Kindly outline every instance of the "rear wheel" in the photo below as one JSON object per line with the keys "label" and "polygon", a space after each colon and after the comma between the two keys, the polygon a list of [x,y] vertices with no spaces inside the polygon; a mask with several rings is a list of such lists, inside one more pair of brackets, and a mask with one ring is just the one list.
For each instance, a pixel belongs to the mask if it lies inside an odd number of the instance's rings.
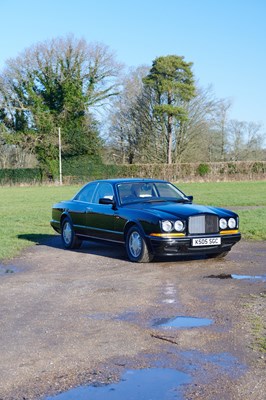
{"label": "rear wheel", "polygon": [[137,226],[132,226],[127,233],[126,238],[126,249],[128,257],[130,261],[142,263],[146,263],[152,261],[154,257],[152,253],[149,250],[146,243],[144,238],[140,230]]}
{"label": "rear wheel", "polygon": [[80,248],[81,244],[82,244],[82,240],[78,238],[75,234],[71,220],[69,218],[65,218],[62,224],[61,235],[64,246],[67,249],[76,249]]}

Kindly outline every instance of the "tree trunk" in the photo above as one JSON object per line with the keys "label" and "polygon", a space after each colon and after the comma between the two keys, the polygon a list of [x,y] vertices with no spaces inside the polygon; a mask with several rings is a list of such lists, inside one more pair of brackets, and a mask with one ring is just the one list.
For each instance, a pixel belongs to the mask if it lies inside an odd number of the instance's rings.
{"label": "tree trunk", "polygon": [[170,114],[168,117],[167,132],[168,145],[167,152],[167,163],[170,164],[172,163],[172,147],[173,137],[172,130],[173,122],[173,118]]}

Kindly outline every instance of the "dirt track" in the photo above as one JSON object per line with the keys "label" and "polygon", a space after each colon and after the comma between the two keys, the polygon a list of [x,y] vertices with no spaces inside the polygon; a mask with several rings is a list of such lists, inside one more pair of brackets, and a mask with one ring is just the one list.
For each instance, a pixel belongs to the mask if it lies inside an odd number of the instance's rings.
{"label": "dirt track", "polygon": [[[75,386],[92,382],[109,382],[119,378],[125,370],[159,365],[165,368],[174,368],[190,375],[192,381],[183,387],[185,399],[265,400],[265,367],[266,355],[256,344],[256,336],[263,336],[262,323],[266,326],[266,295],[265,280],[214,279],[208,276],[224,274],[266,275],[266,242],[239,242],[224,260],[176,260],[157,261],[150,264],[134,264],[127,261],[123,248],[110,247],[88,242],[77,252],[70,252],[62,249],[59,237],[55,236],[44,244],[31,247],[9,265],[2,266],[0,280],[1,327],[0,346],[0,400],[39,399],[43,396],[63,391]],[[206,327],[163,330],[152,325],[155,319],[188,316],[212,319],[213,323]],[[258,333],[253,333],[256,322]]]}

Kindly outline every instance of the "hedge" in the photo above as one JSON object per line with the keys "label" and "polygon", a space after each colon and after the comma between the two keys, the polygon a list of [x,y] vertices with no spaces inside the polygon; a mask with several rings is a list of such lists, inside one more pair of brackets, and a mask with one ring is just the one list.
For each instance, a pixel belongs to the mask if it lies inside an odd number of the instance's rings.
{"label": "hedge", "polygon": [[21,184],[23,183],[30,184],[42,183],[43,179],[43,177],[42,170],[38,168],[20,168],[18,169],[0,169],[0,185]]}
{"label": "hedge", "polygon": [[[71,160],[71,163],[63,161],[63,183],[79,183],[99,179],[126,177],[155,178],[169,180],[175,182],[181,181],[185,182],[194,181],[212,181],[245,180],[266,180],[266,161],[217,162],[215,163],[198,163],[162,164],[146,164],[118,165],[92,164],[87,162],[86,158],[82,157],[77,160]],[[20,184],[25,183],[29,184],[44,183],[51,180],[51,178],[43,177],[41,169],[4,169],[0,170],[0,185],[13,184]],[[57,177],[54,181],[59,181]]]}

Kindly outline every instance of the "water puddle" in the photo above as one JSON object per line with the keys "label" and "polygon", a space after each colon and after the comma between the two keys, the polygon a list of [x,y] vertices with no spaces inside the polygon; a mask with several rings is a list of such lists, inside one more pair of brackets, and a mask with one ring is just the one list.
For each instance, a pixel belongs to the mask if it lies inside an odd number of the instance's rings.
{"label": "water puddle", "polygon": [[265,282],[266,282],[266,275],[259,275],[255,276],[257,275],[252,276],[246,275],[242,275],[232,274],[232,279],[243,280],[241,279],[253,280],[251,281],[255,280],[259,280]]}
{"label": "water puddle", "polygon": [[233,274],[229,274],[221,273],[223,274],[216,275],[212,275],[206,276],[206,278],[210,278],[225,279],[231,279],[242,280],[261,281],[266,282],[266,275],[243,275]]}
{"label": "water puddle", "polygon": [[210,319],[204,318],[191,317],[177,316],[179,317],[167,318],[162,318],[155,320],[152,326],[154,327],[167,328],[192,328],[197,327],[208,326],[212,324],[214,322]]}
{"label": "water puddle", "polygon": [[211,371],[215,370],[215,367],[218,367],[222,373],[226,374],[232,378],[235,379],[239,378],[246,371],[247,367],[243,364],[235,357],[231,354],[226,352],[222,353],[214,353],[216,354],[208,353],[202,353],[196,350],[192,350],[181,352],[181,354],[188,363],[189,361],[189,370],[193,371],[196,368],[203,370],[204,368],[204,364],[209,363]]}
{"label": "water puddle", "polygon": [[177,292],[175,287],[171,282],[167,282],[165,286],[164,287],[163,292],[164,298],[162,301],[163,303],[170,304],[176,303],[176,298]]}
{"label": "water puddle", "polygon": [[137,312],[133,311],[127,311],[119,315],[116,319],[121,321],[130,322],[136,322],[139,317],[139,314]]}
{"label": "water puddle", "polygon": [[84,386],[69,390],[70,391],[54,396],[45,398],[44,400],[87,400],[91,399],[96,400],[152,400],[160,400],[164,399],[171,400],[180,400],[184,399],[182,392],[182,385],[190,383],[191,379],[189,375],[173,369],[161,368],[148,368],[150,369],[134,370],[128,370],[122,377],[121,382],[100,386]]}
{"label": "water puddle", "polygon": [[12,265],[6,265],[0,264],[0,276],[11,274],[12,274],[18,271],[18,268]]}

